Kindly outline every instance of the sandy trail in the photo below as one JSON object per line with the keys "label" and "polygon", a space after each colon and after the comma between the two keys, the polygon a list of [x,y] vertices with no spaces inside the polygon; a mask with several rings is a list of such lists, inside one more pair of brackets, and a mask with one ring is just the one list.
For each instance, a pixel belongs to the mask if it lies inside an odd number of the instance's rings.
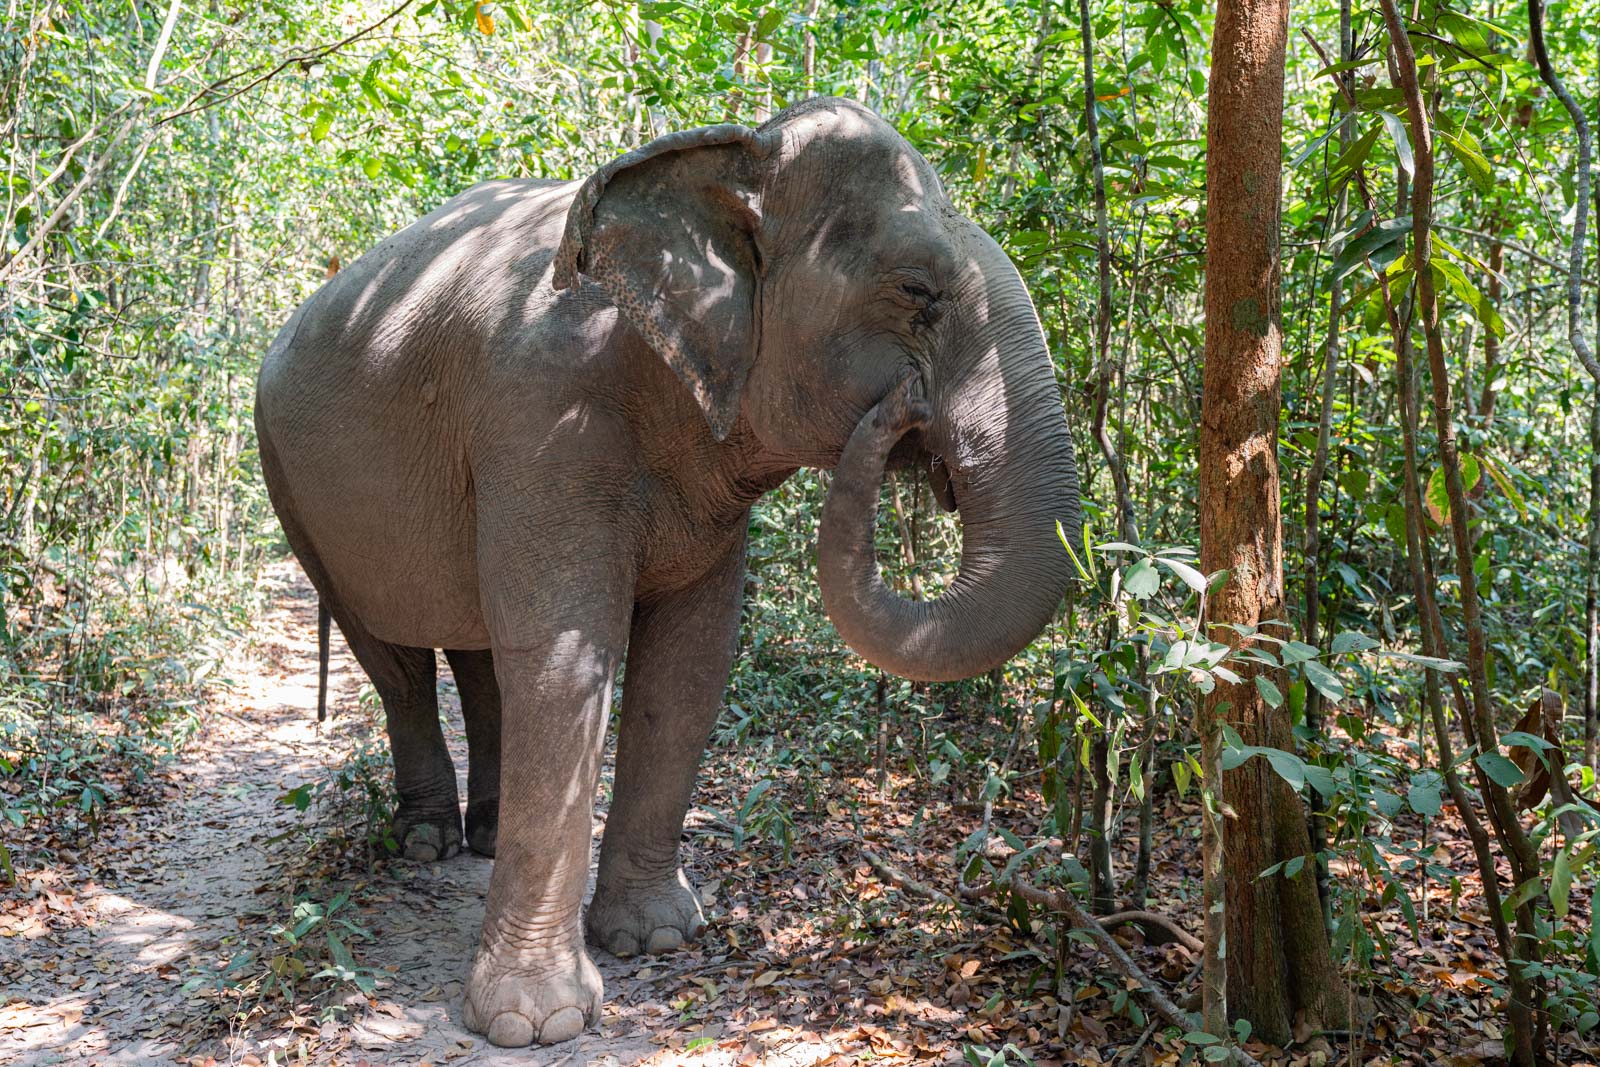
{"label": "sandy trail", "polygon": [[[298,1033],[283,1030],[201,1039],[220,1006],[184,986],[229,955],[229,939],[288,917],[289,903],[277,873],[300,849],[292,842],[270,843],[307,819],[277,799],[285,790],[319,778],[347,745],[363,676],[335,631],[329,705],[345,713],[320,728],[316,721],[316,599],[298,566],[285,562],[268,570],[272,606],[229,666],[231,688],[214,702],[202,730],[178,761],[168,802],[141,806],[121,829],[81,845],[94,877],[41,875],[18,888],[40,917],[0,943],[0,1063],[24,1065],[186,1063],[212,1055],[220,1062],[297,1061],[304,1040],[312,1062],[531,1064],[631,1063],[660,1049],[649,1041],[650,1022],[671,1012],[652,997],[651,981],[633,978],[642,965],[593,952],[606,982],[606,1012],[600,1028],[555,1048],[501,1052],[461,1026],[461,990],[480,927],[492,861],[469,854],[432,864],[394,864],[363,897],[367,907],[355,917],[377,940],[358,948],[358,963],[378,970],[377,1009],[359,999],[339,1022],[308,1017]],[[441,704],[465,799],[466,748],[458,700],[441,656]],[[316,899],[327,900],[334,890],[318,886]]]}

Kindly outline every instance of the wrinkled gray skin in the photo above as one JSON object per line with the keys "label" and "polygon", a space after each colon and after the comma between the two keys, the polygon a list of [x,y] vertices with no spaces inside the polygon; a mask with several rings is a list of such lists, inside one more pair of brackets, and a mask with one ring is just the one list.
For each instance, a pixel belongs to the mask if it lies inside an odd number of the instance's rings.
{"label": "wrinkled gray skin", "polygon": [[[814,100],[787,110],[757,130],[727,125],[669,135],[615,161],[584,182],[502,181],[476,186],[360,258],[299,308],[271,347],[261,371],[256,418],[268,487],[289,541],[384,702],[400,800],[394,832],[410,858],[444,858],[461,847],[456,781],[436,714],[434,648],[444,648],[462,696],[469,743],[467,844],[497,858],[464,1010],[466,1024],[500,1046],[569,1040],[598,1018],[602,982],[586,954],[580,913],[589,861],[590,826],[613,679],[625,652],[629,660],[614,791],[587,928],[589,940],[619,955],[673,950],[703,927],[701,907],[678,862],[679,839],[699,759],[719,709],[736,642],[751,503],[801,466],[836,469],[819,534],[819,584],[839,633],[868,660],[899,674],[932,681],[970,676],[1004,662],[1048,623],[1069,577],[1055,522],[1078,528],[1077,485],[1067,427],[1041,329],[1022,280],[995,242],[950,207],[930,166],[880,118],[850,101]],[[901,601],[882,584],[872,550],[872,522],[885,464],[918,463],[947,507],[959,506],[964,541],[958,578],[933,602]]]}

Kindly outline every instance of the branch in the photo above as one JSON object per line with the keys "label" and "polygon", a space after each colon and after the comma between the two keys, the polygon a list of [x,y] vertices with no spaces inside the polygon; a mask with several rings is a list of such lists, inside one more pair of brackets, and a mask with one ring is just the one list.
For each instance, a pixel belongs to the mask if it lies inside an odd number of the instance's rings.
{"label": "branch", "polygon": [[[1030,903],[1066,917],[1075,929],[1083,929],[1119,973],[1136,984],[1158,1016],[1188,1033],[1201,1029],[1200,1020],[1174,1003],[1111,936],[1104,925],[1085,912],[1071,895],[1037,888],[1018,875],[1007,887],[995,884],[964,888],[961,895],[970,901],[989,898],[1008,888]],[[911,894],[953,906],[960,906],[958,901],[937,889],[910,877],[870,850],[863,848],[861,853],[870,866],[882,876]],[[1107,918],[1109,922],[1150,922],[1172,931],[1196,946],[1192,951],[1199,951],[1199,942],[1163,917],[1146,912],[1124,912]],[[1241,1048],[1230,1048],[1232,1062],[1238,1067],[1260,1067],[1260,1063]]]}
{"label": "branch", "polygon": [[[1200,1018],[1176,1005],[1111,936],[1104,926],[1085,911],[1070,894],[1036,888],[1020,876],[1014,876],[1009,887],[994,884],[968,890],[967,895],[976,897],[993,895],[1002,889],[1008,888],[1030,903],[1066,917],[1076,929],[1082,929],[1107,958],[1118,973],[1135,984],[1157,1014],[1171,1024],[1189,1033],[1203,1029]],[[1238,1067],[1260,1067],[1259,1062],[1241,1047],[1229,1046],[1230,1061]]]}
{"label": "branch", "polygon": [[378,21],[334,43],[300,54],[288,56],[265,73],[242,86],[214,99],[206,99],[228,84],[262,68],[257,67],[231,75],[212,83],[193,96],[178,110],[161,117],[152,124],[159,127],[178,118],[236,98],[268,81],[292,64],[303,63],[328,55],[372,33],[398,16],[411,5],[412,0],[404,0],[401,4]]}
{"label": "branch", "polygon": [[1203,952],[1203,943],[1196,937],[1185,930],[1173,920],[1161,914],[1144,910],[1130,910],[1100,917],[1098,922],[1109,931],[1124,925],[1133,925],[1141,928],[1154,927],[1169,935],[1169,939],[1175,941],[1189,951],[1196,954]]}
{"label": "branch", "polygon": [[103,120],[93,126],[81,137],[66,148],[52,171],[24,195],[7,216],[8,229],[10,220],[27,207],[57,180],[69,167],[78,150],[89,141],[99,136],[109,128],[112,122],[133,105],[133,101],[129,101],[108,114]]}
{"label": "branch", "polygon": [[1600,364],[1590,350],[1582,330],[1581,283],[1588,209],[1591,156],[1591,140],[1589,126],[1580,106],[1567,89],[1550,61],[1544,35],[1545,0],[1529,0],[1530,42],[1542,80],[1565,107],[1573,123],[1577,139],[1577,164],[1574,218],[1569,256],[1567,287],[1568,315],[1568,334],[1574,353],[1594,380],[1600,384]]}
{"label": "branch", "polygon": [[6,280],[22,261],[47,238],[72,206],[93,183],[106,168],[113,157],[115,150],[131,130],[144,109],[138,108],[130,115],[111,138],[100,156],[85,172],[82,178],[62,199],[53,211],[38,228],[27,243],[13,256],[0,265],[0,281]]}

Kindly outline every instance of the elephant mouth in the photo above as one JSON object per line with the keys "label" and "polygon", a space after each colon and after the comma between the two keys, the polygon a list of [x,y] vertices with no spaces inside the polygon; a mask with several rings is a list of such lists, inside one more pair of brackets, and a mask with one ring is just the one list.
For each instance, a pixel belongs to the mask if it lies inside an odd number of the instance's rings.
{"label": "elephant mouth", "polygon": [[956,512],[959,508],[951,472],[943,457],[929,448],[921,430],[915,430],[905,435],[890,453],[886,466],[889,470],[921,472],[928,480],[934,497],[943,512]]}

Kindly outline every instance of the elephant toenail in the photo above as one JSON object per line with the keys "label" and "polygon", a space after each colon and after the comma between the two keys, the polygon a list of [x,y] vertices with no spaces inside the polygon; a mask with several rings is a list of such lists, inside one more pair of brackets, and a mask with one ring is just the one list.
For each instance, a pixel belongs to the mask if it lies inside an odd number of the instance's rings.
{"label": "elephant toenail", "polygon": [[487,1037],[489,1042],[500,1047],[525,1047],[533,1042],[535,1034],[531,1022],[518,1012],[508,1011],[497,1015],[488,1029]]}
{"label": "elephant toenail", "polygon": [[564,1007],[554,1012],[547,1018],[539,1036],[540,1044],[550,1044],[572,1040],[581,1034],[586,1026],[583,1012],[575,1007]]}
{"label": "elephant toenail", "polygon": [[429,825],[420,825],[411,829],[406,835],[404,843],[404,857],[410,861],[430,862],[439,858],[443,850],[441,836],[436,828]]}
{"label": "elephant toenail", "polygon": [[680,948],[684,942],[683,933],[677,929],[672,927],[659,927],[651,933],[646,948],[646,953],[655,954],[669,952]]}
{"label": "elephant toenail", "polygon": [[626,958],[637,954],[639,950],[637,939],[631,934],[625,931],[617,931],[612,937],[607,949],[614,955],[620,958]]}

